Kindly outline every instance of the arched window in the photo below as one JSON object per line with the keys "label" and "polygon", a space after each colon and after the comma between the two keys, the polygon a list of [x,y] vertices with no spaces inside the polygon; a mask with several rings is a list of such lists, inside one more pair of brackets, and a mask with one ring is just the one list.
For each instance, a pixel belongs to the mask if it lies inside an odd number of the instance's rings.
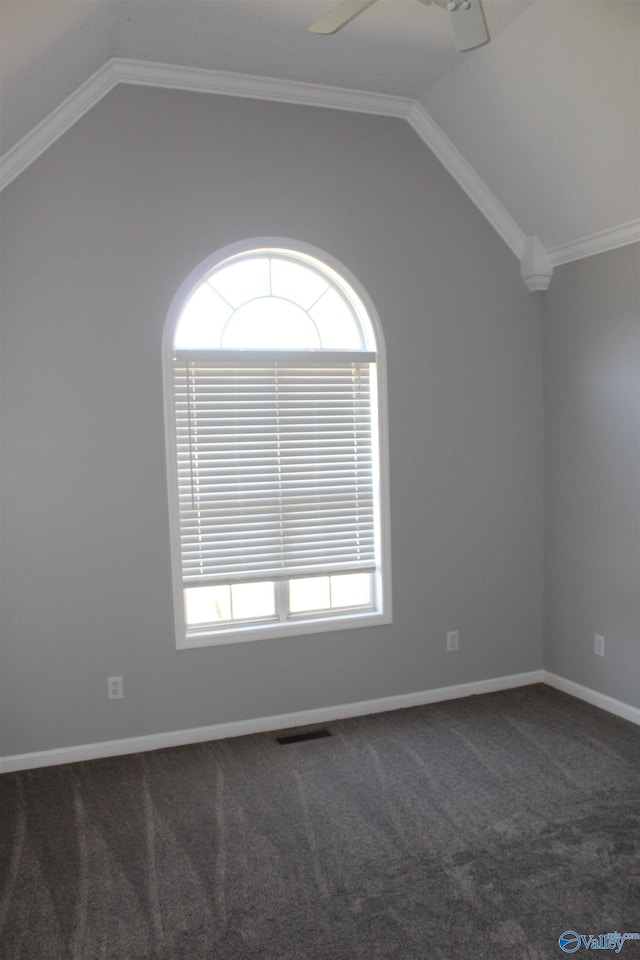
{"label": "arched window", "polygon": [[381,335],[364,291],[356,292],[356,282],[317,251],[280,242],[255,241],[249,246],[227,248],[197,269],[182,286],[171,307],[165,334],[165,387],[171,528],[178,646],[192,646],[389,622],[390,616],[384,377]]}

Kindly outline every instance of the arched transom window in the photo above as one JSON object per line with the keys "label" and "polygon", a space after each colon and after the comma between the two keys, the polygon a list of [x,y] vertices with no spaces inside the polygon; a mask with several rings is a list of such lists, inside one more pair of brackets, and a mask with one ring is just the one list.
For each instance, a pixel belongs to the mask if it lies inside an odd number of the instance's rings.
{"label": "arched transom window", "polygon": [[371,310],[342,271],[307,249],[254,245],[247,249],[225,251],[193,273],[176,298],[169,316],[165,344],[168,454],[178,646],[189,646],[362,625],[389,620],[386,530],[381,445],[380,335],[375,333]]}

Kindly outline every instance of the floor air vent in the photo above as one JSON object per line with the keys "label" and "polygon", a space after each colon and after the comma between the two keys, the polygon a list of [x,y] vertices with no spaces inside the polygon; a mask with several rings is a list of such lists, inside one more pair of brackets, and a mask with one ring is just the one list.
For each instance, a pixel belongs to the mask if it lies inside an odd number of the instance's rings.
{"label": "floor air vent", "polygon": [[328,730],[322,729],[317,730],[301,733],[281,736],[275,738],[280,745],[284,745],[332,736]]}

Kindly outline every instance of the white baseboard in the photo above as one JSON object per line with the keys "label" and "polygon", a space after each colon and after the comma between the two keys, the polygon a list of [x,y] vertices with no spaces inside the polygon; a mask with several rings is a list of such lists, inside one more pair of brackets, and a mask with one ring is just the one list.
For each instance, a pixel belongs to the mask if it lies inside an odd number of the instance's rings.
{"label": "white baseboard", "polygon": [[195,728],[75,746],[0,758],[0,774],[15,771],[149,751],[163,748],[241,736],[256,733],[282,730],[389,711],[494,692],[539,683],[544,683],[640,726],[640,709],[614,699],[544,670],[538,670],[525,673],[376,699],[230,722]]}
{"label": "white baseboard", "polygon": [[554,688],[578,698],[635,724],[640,725],[640,709],[633,706],[600,693],[547,671],[543,671],[543,682]]}
{"label": "white baseboard", "polygon": [[539,670],[525,673],[405,694],[252,719],[242,720],[183,730],[166,732],[117,740],[72,746],[0,758],[0,773],[4,773],[94,759],[124,755],[207,741],[241,736],[254,733],[282,730],[405,708],[488,693],[543,682],[544,672]]}

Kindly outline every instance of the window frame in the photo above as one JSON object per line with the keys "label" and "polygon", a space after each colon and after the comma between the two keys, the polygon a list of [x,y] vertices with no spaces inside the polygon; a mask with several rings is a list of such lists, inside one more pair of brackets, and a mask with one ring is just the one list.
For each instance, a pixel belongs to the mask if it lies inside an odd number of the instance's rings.
{"label": "window frame", "polygon": [[[171,303],[164,328],[162,354],[170,544],[176,647],[182,649],[350,629],[390,623],[392,619],[388,432],[386,358],[384,339],[378,315],[368,293],[346,267],[324,251],[305,243],[282,238],[256,238],[224,246],[201,262],[184,280]],[[373,574],[374,608],[342,608],[339,614],[324,611],[262,622],[244,622],[224,623],[219,626],[187,627],[185,613],[184,590],[180,543],[181,535],[179,510],[176,445],[176,416],[173,373],[174,349],[174,337],[183,309],[196,288],[229,259],[277,251],[286,252],[303,265],[306,261],[323,271],[355,307],[365,333],[366,349],[376,354],[378,485],[378,566]],[[285,589],[288,582],[284,579],[276,589]]]}

